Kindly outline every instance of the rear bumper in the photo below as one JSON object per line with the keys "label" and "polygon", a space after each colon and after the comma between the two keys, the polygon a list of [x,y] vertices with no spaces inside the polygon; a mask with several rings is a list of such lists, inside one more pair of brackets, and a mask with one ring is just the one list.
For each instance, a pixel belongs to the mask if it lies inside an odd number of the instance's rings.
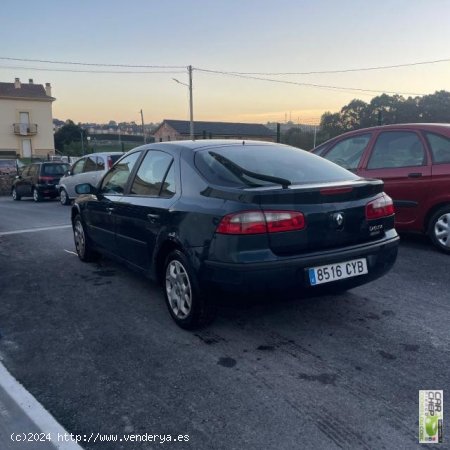
{"label": "rear bumper", "polygon": [[35,186],[41,196],[45,196],[52,197],[56,197],[59,195],[57,190],[56,185],[47,185],[39,184]]}
{"label": "rear bumper", "polygon": [[[202,284],[219,287],[227,291],[242,292],[265,291],[274,291],[282,289],[316,289],[321,286],[333,286],[348,289],[368,282],[378,278],[390,270],[397,258],[399,238],[395,232],[395,236],[378,241],[361,245],[319,252],[299,257],[283,258],[268,262],[241,264],[204,261],[200,276]],[[310,286],[307,269],[313,267],[342,262],[363,257],[367,258],[368,274],[324,284],[314,287]]]}

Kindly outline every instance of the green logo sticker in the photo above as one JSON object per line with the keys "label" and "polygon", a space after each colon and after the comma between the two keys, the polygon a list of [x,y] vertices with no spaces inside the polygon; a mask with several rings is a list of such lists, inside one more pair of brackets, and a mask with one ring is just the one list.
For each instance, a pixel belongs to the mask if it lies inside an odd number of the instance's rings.
{"label": "green logo sticker", "polygon": [[419,390],[419,443],[443,443],[443,390]]}

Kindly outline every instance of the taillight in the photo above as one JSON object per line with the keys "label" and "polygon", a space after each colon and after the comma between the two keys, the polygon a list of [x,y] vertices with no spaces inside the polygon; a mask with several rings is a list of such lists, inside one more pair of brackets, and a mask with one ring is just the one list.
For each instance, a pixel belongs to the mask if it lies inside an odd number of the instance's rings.
{"label": "taillight", "polygon": [[107,160],[108,169],[109,169],[113,166],[113,162],[111,157],[108,157]]}
{"label": "taillight", "polygon": [[383,193],[381,195],[367,204],[365,210],[366,219],[369,220],[377,219],[393,215],[395,212],[394,208],[393,201],[387,194]]}
{"label": "taillight", "polygon": [[236,235],[243,234],[255,234],[270,233],[299,230],[304,229],[306,225],[304,216],[301,212],[291,211],[245,211],[243,212],[235,213],[224,216],[218,226],[216,232],[223,234],[232,234]]}

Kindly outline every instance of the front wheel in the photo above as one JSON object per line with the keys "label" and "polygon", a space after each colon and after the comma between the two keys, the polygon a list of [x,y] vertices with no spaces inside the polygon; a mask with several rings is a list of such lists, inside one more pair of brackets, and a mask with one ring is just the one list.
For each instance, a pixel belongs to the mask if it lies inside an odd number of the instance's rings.
{"label": "front wheel", "polygon": [[66,205],[66,206],[70,204],[70,199],[65,189],[63,187],[60,191],[60,202],[62,205]]}
{"label": "front wheel", "polygon": [[214,308],[211,302],[209,302],[200,290],[195,272],[186,256],[180,250],[175,250],[167,256],[164,267],[164,294],[169,311],[173,319],[181,328],[188,329],[194,329],[205,325],[212,321],[214,317]]}
{"label": "front wheel", "polygon": [[18,195],[16,188],[13,188],[12,193],[12,197],[14,201],[20,201],[22,196]]}
{"label": "front wheel", "polygon": [[86,262],[91,262],[97,260],[99,256],[97,252],[93,250],[91,242],[86,232],[81,219],[81,215],[77,215],[74,220],[73,227],[74,237],[74,241],[77,254],[81,261]]}
{"label": "front wheel", "polygon": [[429,236],[433,243],[437,248],[445,253],[450,254],[450,204],[441,208],[434,214],[430,220],[428,231]]}

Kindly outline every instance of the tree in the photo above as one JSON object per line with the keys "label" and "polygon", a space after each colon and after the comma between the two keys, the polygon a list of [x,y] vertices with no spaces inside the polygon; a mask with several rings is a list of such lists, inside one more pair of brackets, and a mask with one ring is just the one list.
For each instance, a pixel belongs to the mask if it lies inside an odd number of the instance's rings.
{"label": "tree", "polygon": [[64,146],[69,146],[75,142],[81,142],[81,137],[83,132],[82,128],[77,125],[71,120],[67,120],[66,123],[54,134],[55,147],[59,152],[64,152]]}
{"label": "tree", "polygon": [[424,96],[419,100],[418,105],[421,115],[422,122],[427,122],[450,123],[450,92],[442,90],[429,95]]}
{"label": "tree", "polygon": [[321,138],[328,139],[350,130],[374,126],[381,124],[428,122],[450,123],[450,92],[444,91],[438,91],[431,95],[404,98],[400,95],[390,95],[384,94],[374,97],[368,104],[356,98],[346,105],[337,113],[325,112],[321,118]]}

